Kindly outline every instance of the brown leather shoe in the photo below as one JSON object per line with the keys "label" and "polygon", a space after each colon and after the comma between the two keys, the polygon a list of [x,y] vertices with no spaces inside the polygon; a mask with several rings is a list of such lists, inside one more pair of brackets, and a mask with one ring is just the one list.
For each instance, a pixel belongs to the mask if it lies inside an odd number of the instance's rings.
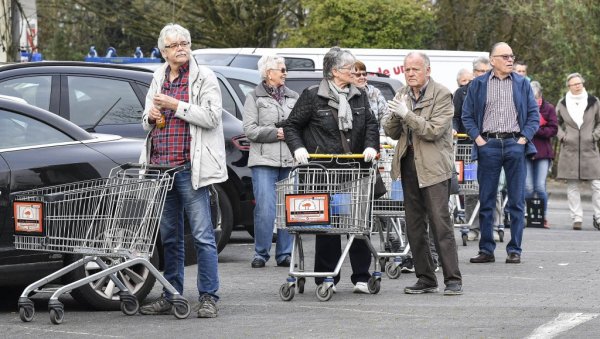
{"label": "brown leather shoe", "polygon": [[582,228],[582,222],[574,222],[573,225],[573,230],[581,230]]}
{"label": "brown leather shoe", "polygon": [[470,262],[473,263],[482,263],[495,262],[495,259],[494,255],[489,255],[485,253],[481,252],[479,252],[477,256],[470,258]]}
{"label": "brown leather shoe", "polygon": [[509,253],[507,257],[505,262],[511,264],[520,264],[521,262],[521,258],[519,254],[512,252],[514,253]]}

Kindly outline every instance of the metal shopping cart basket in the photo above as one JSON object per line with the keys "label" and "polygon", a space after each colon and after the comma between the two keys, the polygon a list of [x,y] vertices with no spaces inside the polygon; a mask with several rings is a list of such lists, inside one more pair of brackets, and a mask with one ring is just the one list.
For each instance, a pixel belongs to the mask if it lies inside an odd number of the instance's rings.
{"label": "metal shopping cart basket", "polygon": [[404,260],[411,260],[408,256],[410,251],[410,247],[407,240],[405,232],[405,217],[404,202],[402,187],[400,179],[391,177],[391,166],[395,150],[391,145],[382,145],[380,149],[380,157],[378,163],[378,169],[388,192],[378,199],[373,200],[372,227],[371,232],[379,235],[379,250],[378,254],[380,267],[385,268],[386,275],[392,279],[397,279],[401,273],[401,267]]}
{"label": "metal shopping cart basket", "polygon": [[[277,202],[276,227],[287,229],[294,237],[289,274],[286,282],[280,286],[279,294],[282,300],[289,301],[293,299],[296,285],[299,293],[304,293],[305,277],[325,277],[324,282],[317,287],[316,296],[321,301],[326,301],[332,298],[334,282],[333,276],[337,276],[354,240],[365,241],[375,259],[374,273],[368,282],[369,293],[375,294],[379,292],[381,275],[378,269],[377,252],[369,240],[372,195],[375,178],[376,164],[367,168],[361,168],[355,159],[362,159],[364,155],[358,154],[332,155],[310,154],[311,162],[294,168],[287,178],[276,183]],[[348,241],[333,272],[306,272],[305,267],[302,236],[308,234],[348,234]]]}
{"label": "metal shopping cart basket", "polygon": [[[186,318],[191,312],[189,304],[149,261],[154,251],[162,212],[167,192],[172,186],[174,176],[179,168],[159,166],[144,166],[137,164],[127,164],[112,169],[108,178],[97,179],[13,193],[11,199],[14,211],[15,231],[15,245],[16,249],[84,255],[81,259],[29,285],[23,292],[18,301],[20,319],[25,322],[31,321],[35,313],[33,302],[29,298],[30,293],[58,278],[89,262],[95,262],[102,270],[94,274],[61,287],[51,295],[48,305],[51,323],[61,324],[64,316],[64,305],[57,299],[63,294],[76,288],[105,277],[109,277],[120,290],[121,310],[128,315],[137,314],[139,307],[138,300],[117,277],[116,272],[138,264],[144,265],[155,278],[173,295],[172,299],[174,314],[177,318]],[[120,258],[122,262],[110,267],[102,258]]]}
{"label": "metal shopping cart basket", "polygon": [[[471,159],[471,154],[473,146],[472,143],[462,143],[458,140],[464,140],[469,137],[465,134],[457,134],[457,138],[454,142],[454,149],[455,167],[458,173],[459,193],[452,196],[449,202],[450,213],[454,216],[455,221],[454,226],[460,228],[461,235],[463,246],[467,245],[469,231],[479,232],[477,230],[473,230],[472,227],[479,210],[479,200],[475,205],[472,212],[468,216],[467,214],[464,202],[461,202],[461,195],[463,201],[467,201],[467,196],[478,196],[479,192],[479,188],[477,180],[477,162]],[[504,223],[497,222],[498,225],[495,230],[501,243],[503,241],[504,233]],[[500,197],[500,201],[497,205],[497,213],[503,214],[502,209],[506,202]],[[496,218],[500,220],[501,216]]]}

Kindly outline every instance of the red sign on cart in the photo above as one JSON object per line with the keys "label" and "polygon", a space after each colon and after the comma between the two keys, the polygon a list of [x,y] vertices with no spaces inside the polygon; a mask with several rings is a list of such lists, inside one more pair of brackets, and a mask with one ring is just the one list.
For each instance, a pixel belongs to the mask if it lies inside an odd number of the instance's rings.
{"label": "red sign on cart", "polygon": [[13,204],[14,212],[14,220],[15,234],[30,235],[41,235],[44,233],[42,219],[43,215],[42,204],[41,202],[19,202],[15,201]]}
{"label": "red sign on cart", "polygon": [[330,198],[328,193],[322,194],[288,194],[285,196],[286,212],[286,225],[291,226],[318,225],[325,225],[330,223],[329,202]]}

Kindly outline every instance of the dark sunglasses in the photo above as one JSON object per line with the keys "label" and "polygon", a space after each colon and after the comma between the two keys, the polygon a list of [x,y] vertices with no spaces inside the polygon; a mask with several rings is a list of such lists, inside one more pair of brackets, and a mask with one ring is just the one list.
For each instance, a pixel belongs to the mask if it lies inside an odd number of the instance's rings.
{"label": "dark sunglasses", "polygon": [[273,70],[278,70],[282,73],[287,73],[287,69],[284,67],[280,69],[270,69]]}
{"label": "dark sunglasses", "polygon": [[365,71],[361,71],[363,72],[354,72],[353,75],[357,77],[365,77],[367,76],[367,72]]}

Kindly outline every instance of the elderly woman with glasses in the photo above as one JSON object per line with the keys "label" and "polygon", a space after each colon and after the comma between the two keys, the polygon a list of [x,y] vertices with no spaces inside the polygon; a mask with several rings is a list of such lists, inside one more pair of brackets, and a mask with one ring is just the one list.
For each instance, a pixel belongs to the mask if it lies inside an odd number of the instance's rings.
{"label": "elderly woman with glasses", "polygon": [[[369,99],[365,91],[358,88],[354,85],[355,58],[350,51],[334,47],[325,54],[323,62],[323,71],[324,77],[319,84],[304,90],[287,120],[284,129],[287,144],[299,164],[308,164],[309,153],[341,154],[350,152],[363,154],[365,162],[370,162],[376,157],[379,144],[378,122],[369,105]],[[316,236],[315,247],[315,272],[334,272],[342,253],[340,235],[321,234]],[[365,241],[353,241],[349,251],[353,273],[351,277],[355,293],[369,293],[367,282],[370,277],[369,269],[371,262],[370,250]],[[316,277],[315,282],[319,285],[325,281],[323,277]],[[333,283],[337,284],[340,275],[333,277]],[[335,292],[335,286],[326,286],[332,288]]]}
{"label": "elderly woman with glasses", "polygon": [[384,116],[388,113],[388,109],[386,99],[378,88],[367,83],[367,76],[366,65],[358,59],[355,64],[355,70],[354,74],[355,78],[354,85],[357,87],[365,90],[368,96],[370,106],[373,113],[377,119],[380,125],[379,133],[382,141],[385,136],[381,122]]}
{"label": "elderly woman with glasses", "polygon": [[[283,121],[288,117],[298,98],[298,94],[285,86],[285,81],[287,74],[284,58],[271,55],[263,55],[258,62],[258,67],[262,80],[246,97],[243,113],[243,119],[244,131],[251,143],[248,164],[252,172],[253,191],[256,203],[254,211],[254,228],[255,250],[254,258],[251,264],[252,268],[262,268],[269,259],[276,211],[276,199],[275,182],[287,178],[294,160],[285,142],[285,136],[282,126]],[[289,267],[293,239],[285,229],[278,229],[275,258],[278,266]]]}
{"label": "elderly woman with glasses", "polygon": [[600,156],[598,145],[600,138],[600,102],[598,98],[587,93],[584,86],[585,81],[581,74],[574,73],[567,76],[566,83],[568,91],[565,97],[558,102],[556,109],[559,126],[557,136],[560,142],[560,151],[557,166],[557,179],[567,179],[567,197],[574,230],[581,230],[582,226],[583,216],[579,187],[580,181],[590,181],[592,190],[592,203],[594,211],[592,226],[600,230]]}

